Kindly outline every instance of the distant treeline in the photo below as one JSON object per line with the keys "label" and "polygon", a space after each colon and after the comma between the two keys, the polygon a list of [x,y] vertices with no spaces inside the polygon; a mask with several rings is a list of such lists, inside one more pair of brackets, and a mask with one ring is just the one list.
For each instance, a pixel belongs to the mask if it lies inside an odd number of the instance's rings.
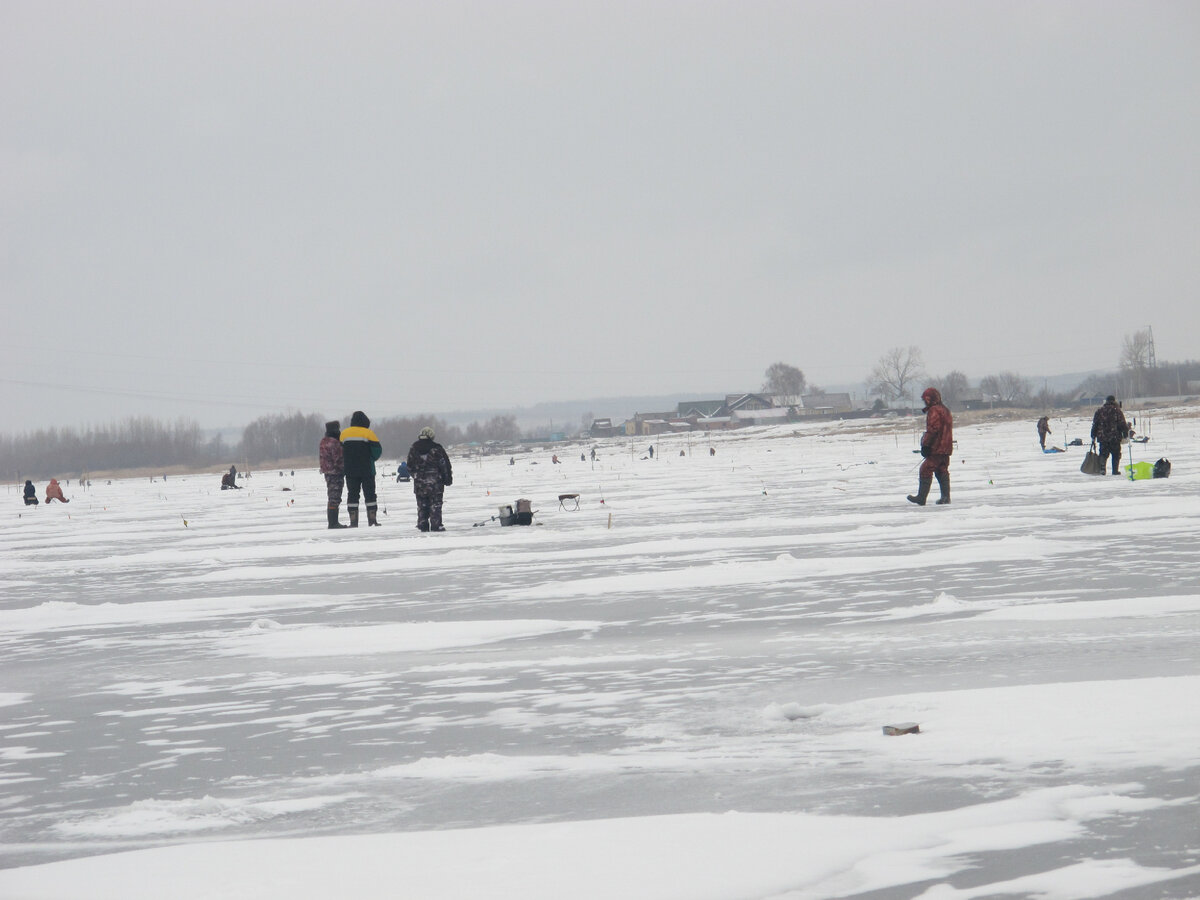
{"label": "distant treeline", "polygon": [[116,469],[188,465],[203,467],[222,462],[230,455],[231,449],[218,435],[206,441],[197,422],[183,419],[168,423],[147,417],[132,417],[121,422],[78,430],[67,427],[42,429],[15,436],[0,435],[0,471],[6,480],[58,476],[76,476],[84,472]]}
{"label": "distant treeline", "polygon": [[[239,443],[227,443],[219,434],[206,440],[198,423],[182,418],[171,424],[147,417],[134,417],[106,426],[90,426],[84,429],[62,428],[41,429],[14,436],[0,435],[0,475],[7,481],[61,476],[76,477],[89,472],[183,466],[198,469],[235,464],[245,467],[311,455],[315,466],[318,445],[330,418],[321,413],[293,413],[262,416],[245,427]],[[498,416],[460,428],[432,416],[382,418],[371,423],[384,448],[385,457],[397,459],[405,455],[423,427],[433,426],[440,442],[447,445],[471,441],[512,440],[521,438],[514,416]],[[348,413],[338,420],[347,427],[350,417]]]}

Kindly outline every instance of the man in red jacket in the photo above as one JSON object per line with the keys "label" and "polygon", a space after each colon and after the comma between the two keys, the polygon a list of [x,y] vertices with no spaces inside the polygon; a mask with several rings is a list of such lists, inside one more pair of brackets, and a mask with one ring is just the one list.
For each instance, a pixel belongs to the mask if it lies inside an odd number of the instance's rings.
{"label": "man in red jacket", "polygon": [[941,494],[936,504],[950,504],[949,459],[953,450],[952,417],[950,410],[944,405],[937,389],[930,387],[923,392],[922,399],[925,403],[926,429],[921,439],[921,454],[924,458],[919,471],[919,492],[915,495],[908,495],[908,501],[924,506],[931,487],[933,478],[937,478]]}

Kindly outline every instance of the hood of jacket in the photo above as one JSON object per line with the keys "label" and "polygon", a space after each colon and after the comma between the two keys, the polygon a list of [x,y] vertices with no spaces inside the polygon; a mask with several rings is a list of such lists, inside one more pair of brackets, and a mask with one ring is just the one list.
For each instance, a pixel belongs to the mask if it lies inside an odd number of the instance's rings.
{"label": "hood of jacket", "polygon": [[370,421],[366,414],[360,410],[353,413],[351,419],[351,426],[366,428],[370,428]]}
{"label": "hood of jacket", "polygon": [[939,391],[936,388],[930,387],[923,392],[921,396],[927,408],[942,404],[942,399]]}
{"label": "hood of jacket", "polygon": [[339,438],[341,430],[340,421],[335,420],[325,423],[325,433],[327,437]]}

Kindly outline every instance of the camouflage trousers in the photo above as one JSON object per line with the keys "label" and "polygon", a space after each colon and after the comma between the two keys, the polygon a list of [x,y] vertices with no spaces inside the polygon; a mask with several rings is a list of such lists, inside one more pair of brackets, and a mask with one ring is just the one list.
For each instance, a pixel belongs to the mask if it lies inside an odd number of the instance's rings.
{"label": "camouflage trousers", "polygon": [[1101,463],[1102,475],[1107,467],[1107,461],[1111,456],[1111,462],[1112,474],[1120,474],[1120,463],[1122,452],[1121,443],[1119,439],[1115,441],[1099,441],[1099,454]]}
{"label": "camouflage trousers", "polygon": [[442,529],[442,515],[444,487],[440,482],[433,485],[416,484],[414,490],[417,506],[418,519],[417,528],[423,531]]}
{"label": "camouflage trousers", "polygon": [[919,478],[924,479],[931,479],[937,474],[948,474],[949,470],[949,462],[950,458],[948,454],[933,454],[923,460],[919,470]]}
{"label": "camouflage trousers", "polygon": [[330,508],[336,508],[340,506],[343,491],[343,487],[345,476],[341,474],[325,474],[327,489],[328,504]]}

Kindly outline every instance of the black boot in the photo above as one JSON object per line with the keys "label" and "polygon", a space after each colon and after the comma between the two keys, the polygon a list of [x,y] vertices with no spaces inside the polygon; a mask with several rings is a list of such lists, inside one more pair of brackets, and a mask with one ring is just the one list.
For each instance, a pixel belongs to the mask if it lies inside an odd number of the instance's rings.
{"label": "black boot", "polygon": [[357,507],[348,507],[349,525],[350,528],[357,528],[358,526],[359,515]]}
{"label": "black boot", "polygon": [[338,518],[338,506],[330,505],[327,510],[328,518],[328,529],[337,529],[347,527],[339,523]]}
{"label": "black boot", "polygon": [[366,508],[367,516],[368,526],[377,526],[380,524],[377,520],[377,507],[373,504],[368,504]]}
{"label": "black boot", "polygon": [[940,489],[941,497],[936,501],[936,505],[946,505],[951,503],[950,486],[950,481],[948,472],[944,473],[940,472],[935,474]]}
{"label": "black boot", "polygon": [[907,499],[911,502],[921,506],[926,505],[926,501],[932,485],[932,478],[926,477],[919,478],[919,490],[917,495],[908,495]]}

